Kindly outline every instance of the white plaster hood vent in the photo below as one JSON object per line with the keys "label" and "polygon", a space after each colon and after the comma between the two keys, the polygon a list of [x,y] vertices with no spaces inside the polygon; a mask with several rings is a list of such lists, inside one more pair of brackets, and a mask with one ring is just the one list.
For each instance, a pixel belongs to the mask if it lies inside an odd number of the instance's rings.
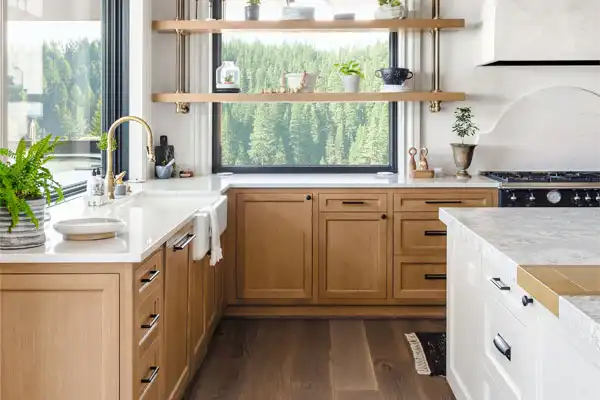
{"label": "white plaster hood vent", "polygon": [[527,65],[548,66],[579,66],[600,65],[600,0],[484,0],[482,20],[482,59],[479,64],[485,66]]}

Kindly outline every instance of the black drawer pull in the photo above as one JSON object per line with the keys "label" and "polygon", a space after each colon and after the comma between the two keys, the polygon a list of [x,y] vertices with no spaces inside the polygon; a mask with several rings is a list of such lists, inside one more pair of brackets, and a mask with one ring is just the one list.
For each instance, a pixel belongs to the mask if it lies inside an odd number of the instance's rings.
{"label": "black drawer pull", "polygon": [[363,205],[366,203],[363,201],[342,201],[342,204],[347,205]]}
{"label": "black drawer pull", "polygon": [[152,319],[151,320],[148,324],[143,324],[142,323],[141,328],[146,329],[151,329],[156,325],[160,318],[160,314],[152,314],[148,317]]}
{"label": "black drawer pull", "polygon": [[178,251],[183,250],[196,238],[196,234],[188,234],[173,246],[174,250],[174,251]]}
{"label": "black drawer pull", "polygon": [[510,286],[505,284],[500,278],[491,278],[490,280],[499,290],[504,291],[509,291],[511,290]]}
{"label": "black drawer pull", "polygon": [[424,278],[427,280],[446,280],[447,278],[447,274],[424,274]]}
{"label": "black drawer pull", "polygon": [[511,361],[511,346],[506,342],[502,336],[498,333],[495,337],[493,341],[494,344],[498,351],[503,355],[510,361]]}
{"label": "black drawer pull", "polygon": [[141,381],[142,383],[151,384],[155,381],[158,375],[159,371],[160,368],[157,366],[153,366],[148,369],[151,371],[151,372],[149,376],[145,378],[142,378]]}
{"label": "black drawer pull", "polygon": [[[160,272],[160,270],[153,270],[148,272],[148,276],[146,278],[142,278],[141,281],[143,283],[147,284],[152,282],[159,276]],[[142,286],[145,287],[146,285]]]}
{"label": "black drawer pull", "polygon": [[447,236],[447,232],[442,230],[428,230],[424,231],[424,236]]}
{"label": "black drawer pull", "polygon": [[460,200],[429,200],[425,201],[425,204],[462,204],[462,201]]}

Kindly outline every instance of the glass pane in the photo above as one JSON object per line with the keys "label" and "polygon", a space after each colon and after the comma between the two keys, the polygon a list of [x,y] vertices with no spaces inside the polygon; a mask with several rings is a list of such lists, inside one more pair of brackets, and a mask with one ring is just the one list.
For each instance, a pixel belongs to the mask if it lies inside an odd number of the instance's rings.
{"label": "glass pane", "polygon": [[56,148],[56,159],[47,164],[60,184],[67,185],[87,180],[92,168],[101,166],[100,152],[96,146],[97,138],[101,132],[101,94],[102,60],[101,37],[101,0],[9,0],[9,7],[7,33],[8,67],[8,145],[14,149],[22,137],[30,144],[49,134],[61,137],[61,145]]}
{"label": "glass pane", "polygon": [[[249,104],[236,103],[222,105],[221,142],[221,166],[342,166],[389,165],[389,105],[385,103],[295,103]],[[364,74],[360,89],[364,92],[376,92],[381,90],[381,80],[374,75],[376,70],[389,66],[389,33],[383,32],[227,32],[222,35],[222,61],[235,61],[241,72],[241,91],[245,93],[259,93],[266,89],[279,89],[284,81],[289,84],[289,73],[309,73],[318,75],[315,92],[344,92],[342,79],[334,64],[355,60],[359,62]],[[297,0],[295,5],[314,7],[316,20],[332,20],[334,14],[344,12],[355,13],[357,19],[372,19],[378,5],[376,1],[363,3],[344,0]],[[279,20],[286,2],[279,0],[263,0],[260,10],[261,20]],[[242,0],[226,0],[225,19],[243,20],[246,2]]]}

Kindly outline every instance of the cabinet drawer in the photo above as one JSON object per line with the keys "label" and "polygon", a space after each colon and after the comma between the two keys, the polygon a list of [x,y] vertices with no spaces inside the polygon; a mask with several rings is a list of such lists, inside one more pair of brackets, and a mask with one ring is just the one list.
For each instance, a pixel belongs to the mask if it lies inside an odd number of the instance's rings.
{"label": "cabinet drawer", "polygon": [[140,297],[138,298],[143,298],[153,292],[158,287],[162,287],[163,277],[163,250],[158,251],[140,266],[135,273],[135,287]]}
{"label": "cabinet drawer", "polygon": [[156,337],[149,347],[141,356],[139,360],[136,376],[136,381],[140,400],[141,399],[157,399],[161,397],[156,396],[156,394],[160,395],[160,382],[162,373],[160,360],[161,344],[160,337]]}
{"label": "cabinet drawer", "polygon": [[357,194],[319,194],[319,212],[374,212],[378,211],[385,212],[387,211],[387,194],[380,194],[361,193]]}
{"label": "cabinet drawer", "polygon": [[394,211],[412,211],[437,212],[440,207],[489,207],[493,206],[494,192],[469,191],[459,192],[451,190],[441,190],[424,193],[402,193],[394,195]]}
{"label": "cabinet drawer", "polygon": [[162,292],[161,288],[157,288],[141,303],[136,311],[136,318],[135,316],[136,325],[137,339],[140,346],[144,345],[145,341],[152,340],[156,336],[154,332],[158,332],[159,326],[162,316]]}
{"label": "cabinet drawer", "polygon": [[396,259],[394,270],[394,298],[399,299],[409,298],[414,299],[446,299],[446,263],[420,263],[406,262]]}
{"label": "cabinet drawer", "polygon": [[435,217],[435,213],[396,213],[394,216],[394,253],[397,255],[409,256],[410,255],[435,256],[445,259],[446,253],[446,238],[447,234],[445,224]]}

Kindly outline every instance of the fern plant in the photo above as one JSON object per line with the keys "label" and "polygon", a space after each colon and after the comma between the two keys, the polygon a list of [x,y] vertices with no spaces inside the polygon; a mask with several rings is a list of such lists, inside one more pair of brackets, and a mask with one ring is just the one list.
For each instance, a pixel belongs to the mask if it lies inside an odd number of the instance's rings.
{"label": "fern plant", "polygon": [[39,222],[26,201],[46,198],[47,205],[51,203],[51,191],[57,192],[59,202],[64,199],[62,188],[53,178],[52,174],[44,165],[55,157],[52,156],[59,140],[58,136],[53,139],[51,134],[50,134],[27,149],[25,140],[21,139],[15,151],[4,148],[0,149],[0,157],[5,157],[8,161],[0,161],[0,208],[7,209],[11,217],[11,223],[8,232],[18,225],[21,215],[26,215],[39,230]]}

